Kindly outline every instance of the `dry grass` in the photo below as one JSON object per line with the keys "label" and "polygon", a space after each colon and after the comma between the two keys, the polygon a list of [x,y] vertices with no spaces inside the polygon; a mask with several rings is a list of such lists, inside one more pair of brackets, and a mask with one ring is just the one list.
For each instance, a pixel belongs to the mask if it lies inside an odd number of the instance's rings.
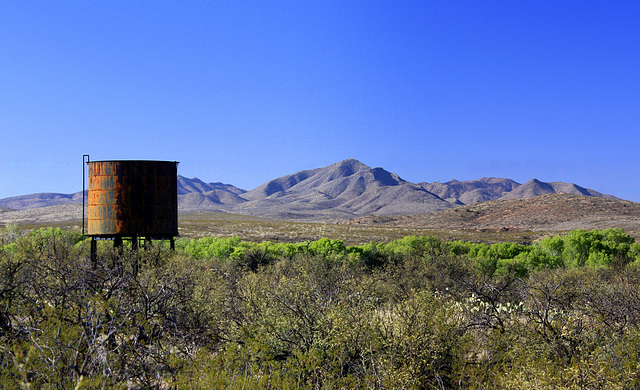
{"label": "dry grass", "polygon": [[179,229],[181,237],[196,238],[207,236],[240,236],[243,240],[252,241],[297,242],[319,239],[323,237],[342,240],[348,245],[356,245],[372,242],[386,242],[410,235],[425,235],[438,237],[447,240],[460,240],[484,242],[529,242],[542,236],[543,232],[534,233],[521,231],[513,232],[495,232],[453,229],[444,229],[401,226],[350,225],[333,222],[298,222],[270,220],[233,214],[209,212],[180,213]]}

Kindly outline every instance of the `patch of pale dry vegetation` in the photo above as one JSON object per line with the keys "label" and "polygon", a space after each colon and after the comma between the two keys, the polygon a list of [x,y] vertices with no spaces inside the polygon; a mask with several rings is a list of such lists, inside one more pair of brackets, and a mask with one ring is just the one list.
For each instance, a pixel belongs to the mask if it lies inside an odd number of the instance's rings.
{"label": "patch of pale dry vegetation", "polygon": [[[344,241],[346,245],[359,245],[371,242],[380,242],[384,243],[411,235],[418,236],[433,236],[445,240],[459,240],[485,242],[529,242],[544,235],[538,232],[534,234],[523,231],[502,231],[502,232],[428,228],[413,226],[407,226],[356,224],[345,224],[338,221],[318,222],[299,222],[272,220],[222,213],[184,213],[180,214],[179,229],[181,237],[190,238],[198,238],[208,236],[214,236],[225,237],[238,236],[246,241],[300,242],[317,240],[321,238],[338,239]],[[386,217],[373,217],[377,220],[386,220]]]}

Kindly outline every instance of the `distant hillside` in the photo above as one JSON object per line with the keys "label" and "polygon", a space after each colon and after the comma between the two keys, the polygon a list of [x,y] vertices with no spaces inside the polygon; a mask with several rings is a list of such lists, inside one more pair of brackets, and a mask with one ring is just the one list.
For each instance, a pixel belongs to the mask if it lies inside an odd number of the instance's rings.
{"label": "distant hillside", "polygon": [[178,175],[178,196],[180,208],[187,210],[201,210],[219,209],[223,205],[233,205],[246,202],[246,200],[240,196],[247,191],[228,184],[218,183],[205,183],[196,178],[188,179]]}
{"label": "distant hillside", "polygon": [[341,224],[433,228],[443,229],[508,230],[555,231],[581,229],[596,229],[616,227],[640,233],[640,203],[607,198],[557,193],[522,199],[502,199],[461,206],[429,214],[397,216],[367,216],[340,222]]}
{"label": "distant hillside", "polygon": [[443,183],[418,183],[425,189],[455,205],[468,204],[498,199],[505,194],[511,192],[521,184],[509,179],[495,178],[490,178],[482,178],[471,181],[460,181],[454,180]]}
{"label": "distant hillside", "polygon": [[[316,219],[349,218],[368,215],[406,215],[430,213],[462,205],[468,205],[500,199],[520,199],[558,193],[566,193],[593,197],[618,199],[571,183],[556,182],[548,183],[533,179],[523,184],[504,178],[482,178],[470,181],[453,181],[432,183],[423,182],[416,184],[404,180],[398,175],[381,168],[372,168],[354,159],[348,159],[325,167],[302,171],[271,180],[248,192],[232,185],[217,182],[207,183],[197,178],[178,177],[178,198],[180,211],[219,211],[281,219]],[[82,191],[74,194],[43,193],[0,199],[0,207],[18,210],[82,202]]]}
{"label": "distant hillside", "polygon": [[0,199],[0,207],[17,210],[24,209],[44,207],[66,204],[73,203],[82,203],[82,191],[72,194],[50,193],[41,193],[18,196]]}
{"label": "distant hillside", "polygon": [[213,183],[205,183],[197,178],[188,179],[182,176],[178,175],[177,183],[178,189],[178,195],[182,195],[190,193],[206,193],[220,191],[228,192],[237,195],[239,195],[247,192],[247,191],[228,184],[224,184],[219,182]]}
{"label": "distant hillside", "polygon": [[596,191],[584,188],[575,184],[570,183],[558,182],[545,183],[535,179],[533,179],[515,188],[501,197],[504,199],[514,199],[529,198],[548,194],[561,193],[581,195],[593,197],[601,197],[614,199],[618,199],[610,195],[604,195]]}

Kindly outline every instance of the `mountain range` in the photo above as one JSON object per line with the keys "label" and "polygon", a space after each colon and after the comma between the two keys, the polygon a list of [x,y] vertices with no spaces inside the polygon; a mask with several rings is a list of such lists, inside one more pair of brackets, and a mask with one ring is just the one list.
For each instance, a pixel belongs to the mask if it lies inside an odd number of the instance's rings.
{"label": "mountain range", "polygon": [[[503,178],[482,178],[470,181],[426,182],[412,183],[382,168],[372,168],[354,159],[348,159],[325,167],[302,171],[271,180],[250,191],[219,182],[206,183],[196,178],[178,177],[178,198],[180,211],[216,211],[283,219],[307,219],[350,218],[368,215],[406,215],[430,213],[458,206],[499,199],[516,199],[529,198],[548,194],[563,193],[613,199],[618,199],[572,183],[556,182],[544,182],[534,179],[522,184]],[[0,208],[17,210],[82,202],[82,191],[72,194],[41,193],[0,199]]]}

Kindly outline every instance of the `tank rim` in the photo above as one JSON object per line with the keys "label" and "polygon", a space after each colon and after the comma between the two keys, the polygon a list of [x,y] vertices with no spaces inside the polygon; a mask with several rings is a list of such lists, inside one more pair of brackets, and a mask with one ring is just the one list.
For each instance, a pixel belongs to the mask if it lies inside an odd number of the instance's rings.
{"label": "tank rim", "polygon": [[178,161],[160,160],[133,160],[126,159],[122,160],[94,160],[87,162],[88,164],[92,163],[105,162],[152,162],[159,163],[157,162],[166,163],[179,163]]}

